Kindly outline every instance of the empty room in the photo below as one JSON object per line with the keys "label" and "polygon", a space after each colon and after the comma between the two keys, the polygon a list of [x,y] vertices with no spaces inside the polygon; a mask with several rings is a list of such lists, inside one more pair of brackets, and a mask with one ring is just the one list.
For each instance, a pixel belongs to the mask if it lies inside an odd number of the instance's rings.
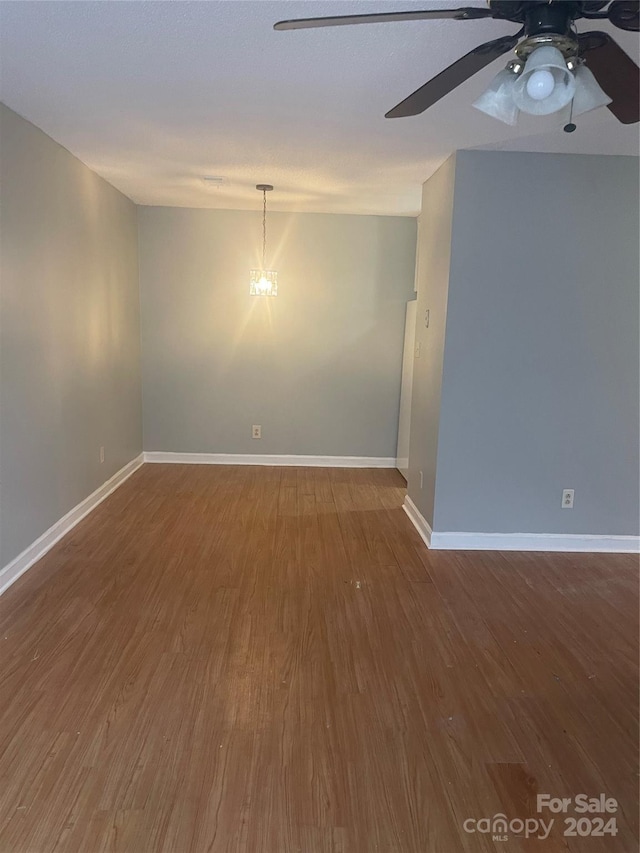
{"label": "empty room", "polygon": [[639,2],[630,0],[277,0],[0,0],[0,853],[634,853],[638,848],[640,475]]}

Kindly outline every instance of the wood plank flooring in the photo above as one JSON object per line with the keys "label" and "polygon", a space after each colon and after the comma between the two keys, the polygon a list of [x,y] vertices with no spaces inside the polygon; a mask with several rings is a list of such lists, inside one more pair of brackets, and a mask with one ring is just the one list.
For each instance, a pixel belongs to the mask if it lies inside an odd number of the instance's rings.
{"label": "wood plank flooring", "polygon": [[[369,470],[145,465],[0,598],[0,850],[5,853],[456,853],[465,851],[629,853],[637,849],[638,753],[638,558],[633,555],[586,555],[427,551],[401,509],[404,482],[395,471]],[[606,794],[619,802],[616,837],[564,837],[562,814],[546,840],[510,836],[503,842],[462,829],[466,818],[536,818],[536,793],[565,797]]]}

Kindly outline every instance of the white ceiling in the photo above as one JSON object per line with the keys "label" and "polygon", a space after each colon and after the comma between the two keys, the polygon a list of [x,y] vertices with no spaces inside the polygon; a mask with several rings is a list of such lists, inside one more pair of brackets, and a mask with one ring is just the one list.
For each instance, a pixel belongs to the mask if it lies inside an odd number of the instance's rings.
{"label": "white ceiling", "polygon": [[[420,184],[456,149],[475,147],[608,154],[638,154],[638,126],[622,126],[604,108],[582,118],[575,134],[563,134],[557,118],[528,118],[513,130],[471,108],[471,103],[506,60],[498,60],[418,118],[385,120],[386,111],[451,62],[480,43],[515,31],[516,25],[492,20],[414,22],[275,33],[271,25],[284,18],[406,9],[447,8],[463,5],[484,5],[484,0],[332,0],[230,0],[203,2],[81,2],[0,2],[0,100],[37,125],[138,204],[251,209],[262,204],[254,184],[268,180],[276,186],[269,199],[270,209],[347,213],[416,215],[420,202]],[[634,59],[639,60],[638,36],[598,23],[582,22],[580,29],[607,28]],[[225,186],[209,190],[200,179],[205,175],[225,176]]]}

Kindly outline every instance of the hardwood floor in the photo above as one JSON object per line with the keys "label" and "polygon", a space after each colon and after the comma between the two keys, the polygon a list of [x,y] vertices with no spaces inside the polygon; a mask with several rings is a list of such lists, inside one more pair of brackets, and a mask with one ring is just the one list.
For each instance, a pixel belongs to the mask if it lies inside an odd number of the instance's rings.
{"label": "hardwood floor", "polygon": [[[132,853],[456,853],[460,851],[635,851],[637,847],[638,556],[427,551],[401,509],[404,482],[394,470],[367,470],[145,465],[0,598],[0,851],[15,853],[126,851]],[[536,813],[536,793],[565,797],[605,794],[618,800],[616,837],[563,837],[563,816]],[[491,835],[463,831],[465,819],[492,818],[498,812],[510,819],[556,818],[550,837],[493,841]]]}

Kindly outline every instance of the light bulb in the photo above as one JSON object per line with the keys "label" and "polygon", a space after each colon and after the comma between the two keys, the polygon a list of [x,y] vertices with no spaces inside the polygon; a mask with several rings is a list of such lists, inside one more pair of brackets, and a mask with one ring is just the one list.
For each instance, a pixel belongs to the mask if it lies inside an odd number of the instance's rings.
{"label": "light bulb", "polygon": [[552,93],[555,86],[555,82],[553,74],[549,71],[545,69],[539,69],[530,74],[526,84],[527,94],[534,100],[541,101],[549,97]]}

